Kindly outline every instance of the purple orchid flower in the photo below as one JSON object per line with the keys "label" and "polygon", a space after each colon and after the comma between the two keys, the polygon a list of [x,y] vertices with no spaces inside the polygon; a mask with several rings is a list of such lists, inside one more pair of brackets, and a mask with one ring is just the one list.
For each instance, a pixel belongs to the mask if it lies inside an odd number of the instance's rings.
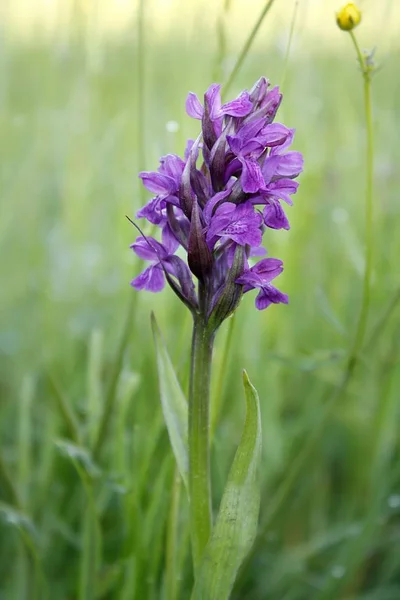
{"label": "purple orchid flower", "polygon": [[255,303],[256,307],[260,310],[267,308],[271,304],[288,303],[288,296],[273,286],[269,283],[283,271],[283,263],[279,259],[271,258],[267,258],[262,260],[255,265],[236,279],[236,283],[243,285],[243,292],[245,293],[254,289],[260,290],[256,298]]}
{"label": "purple orchid flower", "polygon": [[222,105],[220,92],[221,84],[211,84],[204,96],[204,109],[195,93],[189,92],[186,102],[186,108],[188,115],[196,119],[202,120],[203,128],[203,134],[205,142],[210,149],[222,132],[223,124],[223,119],[225,115],[233,117],[243,117],[249,114],[253,108],[253,104],[250,100],[248,92],[244,92],[236,99]]}
{"label": "purple orchid flower", "polygon": [[164,268],[167,268],[167,261],[170,256],[174,254],[179,245],[177,241],[171,237],[168,237],[163,244],[151,237],[139,236],[134,243],[130,246],[141,259],[152,262],[147,268],[131,282],[131,286],[139,290],[145,289],[154,292],[159,292],[163,289],[165,285]]}
{"label": "purple orchid flower", "polygon": [[265,188],[265,181],[264,176],[258,161],[267,148],[281,145],[285,143],[290,134],[290,130],[279,123],[264,125],[264,119],[259,119],[250,122],[239,129],[238,133],[234,136],[227,136],[227,140],[231,150],[240,162],[242,166],[242,174],[241,181],[243,191],[247,193],[255,193]]}
{"label": "purple orchid flower", "polygon": [[[295,180],[304,167],[301,153],[289,150],[294,137],[294,130],[273,121],[282,99],[278,88],[269,89],[269,82],[262,77],[249,92],[245,91],[232,101],[222,104],[219,84],[212,84],[204,94],[204,107],[195,94],[189,93],[185,104],[188,115],[201,121],[201,135],[194,141],[189,140],[183,159],[175,155],[168,155],[162,158],[157,172],[142,172],[140,176],[145,186],[155,196],[137,213],[162,230],[162,244],[153,238],[139,237],[131,247],[141,259],[150,261],[150,266],[131,282],[134,288],[158,292],[165,286],[165,279],[173,290],[195,315],[201,315],[214,331],[235,309],[243,293],[258,288],[256,307],[261,310],[273,304],[288,302],[288,297],[272,285],[271,281],[281,273],[283,266],[279,259],[264,258],[249,269],[247,260],[251,257],[259,257],[266,253],[261,244],[266,228],[289,229],[289,221],[280,203],[292,204],[292,195],[297,192],[298,184]],[[178,247],[185,260],[174,254]]]}
{"label": "purple orchid flower", "polygon": [[207,231],[207,242],[212,248],[216,238],[227,238],[242,246],[248,245],[252,247],[256,247],[260,246],[262,239],[262,233],[260,228],[262,223],[262,218],[260,214],[255,211],[253,205],[249,202],[238,205],[228,202],[226,202],[218,207]]}
{"label": "purple orchid flower", "polygon": [[178,156],[171,154],[165,156],[160,159],[160,165],[157,172],[141,172],[139,176],[148,190],[156,195],[148,204],[138,211],[137,218],[145,218],[152,223],[158,225],[164,225],[166,221],[165,210],[167,201],[178,206],[179,202],[177,195],[181,184],[182,174],[186,163]]}

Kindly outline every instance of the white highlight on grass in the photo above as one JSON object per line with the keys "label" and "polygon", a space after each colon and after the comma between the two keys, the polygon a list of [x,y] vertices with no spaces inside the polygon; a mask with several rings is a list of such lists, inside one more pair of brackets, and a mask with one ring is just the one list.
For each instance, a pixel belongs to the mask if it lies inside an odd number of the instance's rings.
{"label": "white highlight on grass", "polygon": [[400,494],[393,494],[389,496],[387,502],[389,507],[392,508],[399,508],[400,506]]}
{"label": "white highlight on grass", "polygon": [[171,133],[176,133],[180,128],[180,127],[179,123],[173,120],[171,120],[167,122],[165,126],[166,130]]}
{"label": "white highlight on grass", "polygon": [[338,579],[342,579],[345,574],[346,570],[344,566],[340,565],[334,565],[331,570],[331,574],[333,578]]}
{"label": "white highlight on grass", "polygon": [[349,214],[347,210],[343,208],[339,207],[337,207],[333,209],[332,214],[332,219],[335,223],[340,224],[342,224],[348,222],[349,218]]}

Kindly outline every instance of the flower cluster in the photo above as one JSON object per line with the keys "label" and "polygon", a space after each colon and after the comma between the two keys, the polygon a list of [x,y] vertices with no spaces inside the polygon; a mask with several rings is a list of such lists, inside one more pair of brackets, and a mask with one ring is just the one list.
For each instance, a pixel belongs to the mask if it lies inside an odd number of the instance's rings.
{"label": "flower cluster", "polygon": [[[294,130],[273,122],[282,98],[277,87],[270,89],[266,78],[261,78],[249,92],[245,91],[234,100],[225,104],[221,102],[220,85],[212,84],[205,93],[203,106],[195,94],[189,93],[186,103],[188,115],[201,121],[202,131],[197,140],[188,142],[183,159],[173,154],[162,157],[157,172],[141,172],[140,176],[144,185],[155,197],[136,214],[162,229],[161,242],[142,234],[131,247],[140,258],[150,261],[150,266],[131,282],[134,288],[158,292],[164,287],[165,279],[180,298],[191,310],[214,320],[216,328],[236,307],[243,293],[257,288],[256,308],[264,309],[272,303],[289,302],[287,297],[270,283],[283,269],[282,262],[274,258],[263,258],[253,266],[249,266],[249,258],[263,255],[262,236],[266,228],[289,229],[289,224],[281,203],[292,204],[291,195],[297,191],[298,183],[293,180],[302,172],[303,160],[300,152],[288,151],[294,135]],[[187,261],[174,253],[182,248]],[[192,276],[198,280],[196,287]]]}

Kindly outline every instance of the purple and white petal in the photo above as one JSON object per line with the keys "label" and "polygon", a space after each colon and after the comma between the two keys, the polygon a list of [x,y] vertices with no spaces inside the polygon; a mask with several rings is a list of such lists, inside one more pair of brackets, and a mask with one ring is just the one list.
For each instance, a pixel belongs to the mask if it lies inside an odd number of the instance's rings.
{"label": "purple and white petal", "polygon": [[281,229],[290,230],[290,225],[283,209],[278,201],[271,201],[271,203],[267,204],[264,209],[263,214],[264,222],[267,227],[278,230]]}
{"label": "purple and white petal", "polygon": [[177,190],[179,188],[180,182],[185,164],[185,162],[178,156],[173,154],[169,154],[160,158],[160,165],[159,172],[168,176],[174,180]]}
{"label": "purple and white petal", "polygon": [[273,198],[277,200],[283,200],[288,204],[292,206],[293,202],[290,196],[296,193],[299,185],[299,183],[290,179],[285,179],[283,178],[269,183],[266,189],[262,194],[267,198]]}
{"label": "purple and white petal", "polygon": [[208,200],[203,210],[203,216],[207,224],[209,224],[211,220],[212,214],[216,211],[215,207],[224,200],[231,194],[231,189],[226,189],[216,194]]}
{"label": "purple and white petal", "polygon": [[186,100],[186,111],[189,116],[193,118],[201,120],[203,115],[203,107],[200,102],[196,94],[190,91]]}
{"label": "purple and white petal", "polygon": [[243,168],[242,171],[241,182],[243,191],[247,193],[256,193],[265,187],[265,183],[262,171],[256,159],[248,158],[241,160]]}
{"label": "purple and white petal", "polygon": [[273,258],[267,258],[260,261],[248,270],[245,271],[235,282],[246,286],[246,291],[251,289],[260,288],[268,284],[283,271],[283,264],[281,260]]}
{"label": "purple and white petal", "polygon": [[288,304],[289,300],[287,295],[283,293],[272,285],[266,285],[260,289],[260,291],[256,298],[255,303],[257,310],[263,310],[272,304],[276,304],[281,303]]}
{"label": "purple and white petal", "polygon": [[265,77],[261,77],[254,85],[250,91],[250,98],[252,102],[256,105],[260,103],[267,93],[267,89],[269,85],[269,81]]}
{"label": "purple and white petal", "polygon": [[232,101],[224,104],[221,108],[220,113],[235,117],[242,117],[246,116],[250,113],[253,108],[253,104],[250,99],[248,92],[243,92],[239,97]]}
{"label": "purple and white petal", "polygon": [[272,123],[265,126],[262,131],[260,136],[262,139],[265,146],[271,147],[275,147],[277,146],[281,148],[286,141],[289,137],[291,133],[290,129],[279,123]]}
{"label": "purple and white petal", "polygon": [[149,236],[145,237],[139,236],[136,240],[130,247],[141,259],[145,260],[149,260],[154,262],[158,262],[164,258],[169,254],[166,248],[159,242],[153,238]]}
{"label": "purple and white petal", "polygon": [[220,94],[221,84],[211,84],[205,94],[204,99],[205,106],[207,106],[209,115],[211,120],[214,121],[218,119],[222,116],[221,109],[221,98]]}
{"label": "purple and white petal", "polygon": [[245,203],[237,206],[227,202],[218,208],[211,222],[207,236],[207,242],[214,235],[221,237],[228,238],[240,245],[248,245],[257,247],[261,244],[262,234],[260,227],[262,222],[262,218],[260,214],[256,212],[250,202]]}
{"label": "purple and white petal", "polygon": [[139,174],[139,176],[142,180],[144,185],[149,191],[158,195],[168,195],[174,193],[176,190],[176,183],[173,178],[158,172],[148,172],[144,171]]}
{"label": "purple and white petal", "polygon": [[300,152],[290,152],[280,155],[273,155],[266,158],[262,168],[262,172],[266,183],[269,183],[272,179],[284,177],[285,178],[294,178],[299,175],[303,168],[303,158]]}
{"label": "purple and white petal", "polygon": [[173,255],[176,251],[179,246],[179,242],[176,238],[168,222],[164,227],[162,231],[162,245],[166,251],[167,255]]}
{"label": "purple and white petal", "polygon": [[165,211],[163,211],[165,204],[165,200],[161,197],[156,197],[151,200],[143,207],[136,214],[137,218],[144,218],[153,224],[158,225],[162,225],[166,220]]}
{"label": "purple and white petal", "polygon": [[191,150],[196,140],[188,139],[186,145],[184,153],[184,157],[185,161],[186,162],[189,158]]}
{"label": "purple and white petal", "polygon": [[131,281],[131,286],[138,290],[142,290],[144,289],[155,293],[160,291],[164,288],[165,284],[164,274],[161,265],[152,265],[146,269],[138,276]]}
{"label": "purple and white petal", "polygon": [[288,132],[289,132],[287,137],[283,143],[273,147],[271,149],[270,155],[281,154],[286,150],[287,150],[292,143],[294,138],[295,130],[294,128],[288,128]]}

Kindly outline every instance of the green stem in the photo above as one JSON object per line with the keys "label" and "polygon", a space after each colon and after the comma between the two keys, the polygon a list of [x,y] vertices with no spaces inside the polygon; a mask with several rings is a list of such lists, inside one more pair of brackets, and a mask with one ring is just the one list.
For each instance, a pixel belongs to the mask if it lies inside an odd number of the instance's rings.
{"label": "green stem", "polygon": [[296,19],[299,4],[299,0],[296,0],[293,13],[290,29],[288,42],[286,50],[285,58],[284,63],[284,68],[281,82],[280,86],[280,90],[283,94],[284,83],[285,84],[289,61],[290,52],[293,38]]}
{"label": "green stem", "polygon": [[[106,392],[105,404],[93,450],[93,455],[96,459],[99,458],[101,452],[108,433],[109,425],[116,399],[116,391],[125,351],[131,336],[131,329],[136,308],[137,298],[137,294],[132,294],[128,305],[124,329],[120,339],[117,356],[109,386]],[[145,142],[145,130],[144,126],[145,120],[145,4],[144,0],[138,0],[137,37],[137,144],[138,167],[140,171],[144,169],[146,161],[145,151],[146,147]],[[145,190],[144,186],[139,186],[139,193],[141,200],[141,205],[145,204]]]}
{"label": "green stem", "polygon": [[21,502],[19,498],[17,490],[11,477],[4,461],[0,453],[0,490],[2,499],[10,504],[15,508],[20,509],[21,507]]}
{"label": "green stem", "polygon": [[171,497],[171,503],[168,521],[166,547],[166,596],[167,600],[176,600],[177,596],[177,591],[179,578],[177,568],[177,554],[178,530],[180,503],[181,491],[181,478],[176,467],[174,474]]}
{"label": "green stem", "polygon": [[193,560],[195,575],[198,571],[204,550],[209,538],[212,524],[211,507],[210,464],[209,433],[209,418],[211,367],[212,354],[214,335],[209,333],[203,315],[199,314],[194,317],[189,394],[189,484],[190,506],[190,518]]}
{"label": "green stem", "polygon": [[[264,537],[277,513],[281,510],[306,464],[309,457],[323,433],[327,422],[333,408],[345,392],[353,375],[360,351],[363,346],[367,325],[370,302],[370,294],[373,252],[372,225],[373,213],[373,146],[372,123],[371,90],[371,77],[373,66],[369,64],[368,59],[362,55],[354,34],[350,32],[360,63],[364,80],[364,99],[366,118],[367,140],[366,191],[365,213],[366,217],[366,253],[362,304],[358,320],[353,344],[349,353],[349,358],[342,379],[323,406],[320,416],[301,451],[296,457],[285,476],[283,482],[269,501],[269,507],[262,526],[262,531],[247,558],[246,563],[255,555],[265,541]],[[383,322],[387,321],[398,300],[397,293],[383,317]],[[242,572],[246,569],[242,567]]]}
{"label": "green stem", "polygon": [[93,449],[93,457],[97,460],[101,453],[109,428],[116,400],[116,396],[117,386],[122,367],[124,355],[132,332],[133,317],[134,317],[137,300],[137,294],[132,294],[129,301],[125,322],[119,343],[117,354],[108,388],[107,387],[104,407],[100,422],[96,440]]}
{"label": "green stem", "polygon": [[373,251],[373,135],[372,118],[371,95],[371,68],[366,57],[361,52],[353,31],[351,31],[350,35],[356,50],[362,71],[364,82],[364,100],[367,138],[366,142],[366,186],[365,209],[365,245],[366,249],[365,258],[365,265],[363,285],[363,297],[355,334],[348,361],[347,369],[351,374],[356,364],[359,353],[363,345],[367,327],[370,304]]}
{"label": "green stem", "polygon": [[366,349],[376,344],[377,340],[384,330],[387,322],[395,309],[400,302],[400,288],[399,288],[389,302],[382,315],[377,321],[369,335],[368,339],[366,343]]}
{"label": "green stem", "polygon": [[[138,4],[137,31],[137,120],[137,152],[138,156],[139,170],[144,170],[146,163],[145,128],[145,4],[144,0],[139,0]],[[140,191],[141,206],[145,201],[145,188],[141,184]]]}
{"label": "green stem", "polygon": [[268,0],[265,5],[261,12],[259,17],[253,27],[247,39],[229,76],[228,80],[224,86],[223,93],[226,94],[231,86],[237,74],[240,69],[243,62],[246,57],[253,42],[258,32],[265,17],[271,8],[275,0]]}

